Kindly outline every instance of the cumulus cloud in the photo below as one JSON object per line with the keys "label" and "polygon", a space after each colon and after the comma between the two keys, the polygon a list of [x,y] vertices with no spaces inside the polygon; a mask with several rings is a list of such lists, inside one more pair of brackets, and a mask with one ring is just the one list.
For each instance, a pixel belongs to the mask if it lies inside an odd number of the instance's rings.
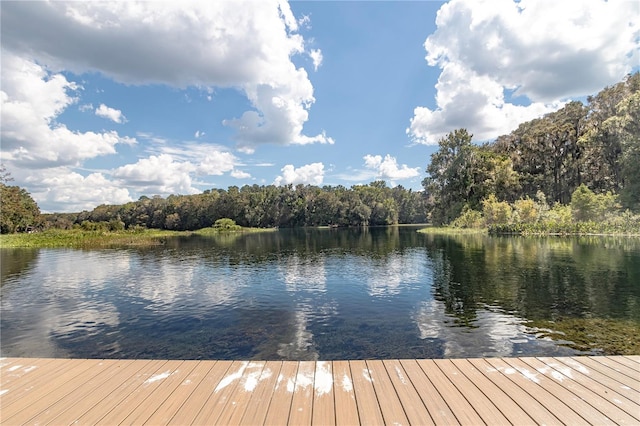
{"label": "cumulus cloud", "polygon": [[101,104],[95,111],[96,115],[110,120],[114,122],[119,124],[123,123],[127,121],[125,116],[123,115],[121,111],[113,108],[108,107],[104,104]]}
{"label": "cumulus cloud", "polygon": [[[633,2],[622,0],[587,0],[579,2],[559,2],[551,0],[481,0],[453,0],[441,6],[436,19],[437,30],[425,40],[426,58],[429,65],[438,67],[442,70],[436,86],[436,108],[416,107],[407,133],[417,143],[432,144],[454,128],[466,127],[480,140],[490,139],[510,131],[520,123],[556,109],[568,98],[590,94],[618,81],[637,64],[640,32],[640,11]],[[508,95],[519,99],[516,104]]]}
{"label": "cumulus cloud", "polygon": [[38,63],[3,50],[0,99],[2,123],[1,133],[2,141],[1,151],[4,162],[13,164],[21,168],[34,169],[45,167],[70,166],[77,165],[84,160],[96,157],[115,153],[117,144],[132,144],[136,142],[134,138],[124,137],[114,131],[104,132],[80,132],[70,130],[63,124],[56,121],[60,114],[78,99],[73,95],[82,88],[59,73],[54,73]]}
{"label": "cumulus cloud", "polygon": [[238,179],[246,179],[251,178],[251,174],[248,173],[241,170],[235,169],[231,171],[230,175],[235,178]]}
{"label": "cumulus cloud", "polygon": [[234,168],[239,164],[238,158],[223,148],[213,144],[188,143],[160,144],[149,157],[140,159],[136,163],[124,165],[113,170],[112,175],[121,185],[134,189],[137,193],[162,195],[179,194],[192,194],[200,192],[194,185],[194,179],[197,175],[220,176],[228,172],[233,178],[246,178],[251,176]]}
{"label": "cumulus cloud", "polygon": [[66,3],[10,2],[2,5],[3,47],[14,52],[25,52],[37,61],[57,70],[67,70],[75,73],[98,72],[117,81],[129,84],[148,84],[157,83],[182,88],[189,86],[210,89],[214,87],[236,87],[244,92],[254,108],[238,118],[230,118],[224,123],[236,129],[236,140],[240,148],[250,150],[262,143],[291,144],[333,143],[324,133],[309,137],[302,133],[309,109],[314,102],[313,87],[304,69],[295,67],[290,57],[305,52],[304,38],[296,33],[299,25],[285,1],[247,1],[228,2],[70,2]]}
{"label": "cumulus cloud", "polygon": [[321,185],[324,178],[324,167],[323,163],[319,162],[306,165],[296,168],[292,165],[286,165],[281,169],[282,175],[277,177],[274,182],[275,185],[300,184]]}
{"label": "cumulus cloud", "polygon": [[375,173],[376,177],[380,179],[394,181],[412,178],[420,175],[420,167],[411,168],[404,164],[399,166],[395,157],[387,154],[384,158],[379,155],[367,155],[362,158],[365,160],[365,166],[370,169]]}
{"label": "cumulus cloud", "polygon": [[117,168],[112,172],[112,176],[120,181],[128,187],[133,188],[139,193],[166,195],[167,194],[193,194],[201,192],[192,186],[192,182],[191,173],[196,172],[197,166],[189,162],[177,161],[169,154],[162,154],[157,156],[153,155],[147,158],[144,158],[133,164],[128,164]]}
{"label": "cumulus cloud", "polygon": [[31,171],[29,175],[24,179],[28,186],[31,194],[38,202],[45,212],[52,212],[69,211],[78,212],[84,210],[90,210],[101,204],[122,204],[132,201],[129,191],[118,184],[107,179],[102,173],[91,173],[86,177],[65,167],[57,167],[44,170]]}

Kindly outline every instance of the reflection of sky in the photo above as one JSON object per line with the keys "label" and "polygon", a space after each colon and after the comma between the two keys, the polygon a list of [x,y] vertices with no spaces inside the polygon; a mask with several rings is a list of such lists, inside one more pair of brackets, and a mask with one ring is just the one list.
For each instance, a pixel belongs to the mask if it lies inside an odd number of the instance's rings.
{"label": "reflection of sky", "polygon": [[522,356],[522,354],[517,348],[517,344],[528,343],[535,343],[540,346],[553,346],[551,342],[536,341],[534,336],[527,334],[522,320],[514,316],[487,309],[479,309],[472,328],[453,325],[454,318],[446,314],[444,304],[438,300],[434,299],[421,303],[414,314],[414,320],[418,328],[421,339],[432,339],[443,342],[444,350],[444,356],[452,358],[461,357],[480,357]]}
{"label": "reflection of sky", "polygon": [[[22,343],[20,349],[27,350],[40,356],[63,356],[51,340],[51,336],[60,336],[74,334],[91,335],[97,333],[102,326],[117,327],[120,323],[118,310],[113,303],[92,297],[93,295],[104,290],[114,273],[126,273],[129,269],[129,257],[126,253],[89,251],[82,252],[81,261],[77,261],[73,251],[57,250],[43,250],[30,274],[37,279],[40,287],[36,289],[26,286],[19,288],[8,297],[2,297],[3,316],[11,316],[13,311],[20,311],[20,317],[29,317],[29,338]],[[31,291],[38,291],[45,294],[37,297],[38,301],[44,296],[47,305],[42,306],[34,302],[33,294],[24,294]]]}
{"label": "reflection of sky", "polygon": [[423,281],[425,276],[425,260],[423,255],[416,251],[402,254],[395,252],[390,254],[382,259],[368,260],[365,261],[363,267],[367,268],[367,281],[368,291],[371,296],[387,296],[399,294],[402,290],[402,285],[417,283]]}
{"label": "reflection of sky", "polygon": [[282,261],[278,267],[288,291],[294,292],[303,290],[313,292],[325,292],[327,279],[325,265],[325,260],[323,256],[306,257],[302,258],[296,254],[292,254]]}

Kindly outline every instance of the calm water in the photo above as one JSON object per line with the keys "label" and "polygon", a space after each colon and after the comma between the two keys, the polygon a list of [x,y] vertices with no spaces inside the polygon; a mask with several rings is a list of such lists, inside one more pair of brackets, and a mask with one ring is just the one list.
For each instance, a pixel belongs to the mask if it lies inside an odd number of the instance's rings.
{"label": "calm water", "polygon": [[357,230],[286,230],[259,234],[177,238],[160,247],[110,250],[24,249],[1,249],[1,356],[214,359],[326,359],[548,355],[572,355],[576,351],[536,336],[522,323],[527,320],[584,317],[623,319],[640,322],[640,239],[608,238],[494,238],[479,236],[435,236],[415,233],[416,227]]}

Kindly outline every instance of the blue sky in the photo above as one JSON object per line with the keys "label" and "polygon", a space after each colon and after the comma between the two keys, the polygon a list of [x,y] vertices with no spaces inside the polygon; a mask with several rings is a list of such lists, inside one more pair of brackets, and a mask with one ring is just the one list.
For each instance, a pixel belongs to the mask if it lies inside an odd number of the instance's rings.
{"label": "blue sky", "polygon": [[583,99],[639,68],[640,7],[636,1],[471,0],[391,2],[365,1],[299,2],[238,0],[213,2],[0,2],[2,57],[2,131],[1,160],[17,184],[27,189],[45,212],[72,212],[135,200],[144,195],[190,194],[217,187],[278,184],[353,185],[380,179],[417,190],[440,137],[461,126],[471,130],[476,141],[492,140],[523,122],[559,108],[570,99]]}

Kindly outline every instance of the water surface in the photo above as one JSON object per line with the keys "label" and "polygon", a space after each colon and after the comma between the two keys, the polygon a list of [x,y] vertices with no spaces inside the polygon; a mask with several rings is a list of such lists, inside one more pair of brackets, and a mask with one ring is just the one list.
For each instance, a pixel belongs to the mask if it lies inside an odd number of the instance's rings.
{"label": "water surface", "polygon": [[541,238],[423,235],[411,227],[332,230],[282,230],[272,233],[176,238],[159,247],[85,250],[57,249],[1,249],[1,356],[117,358],[232,359],[293,359],[428,358],[531,355],[559,356],[579,353],[557,341],[539,338],[524,324],[528,320],[567,318],[604,318],[640,324],[640,244],[638,239],[597,237],[579,238]]}

